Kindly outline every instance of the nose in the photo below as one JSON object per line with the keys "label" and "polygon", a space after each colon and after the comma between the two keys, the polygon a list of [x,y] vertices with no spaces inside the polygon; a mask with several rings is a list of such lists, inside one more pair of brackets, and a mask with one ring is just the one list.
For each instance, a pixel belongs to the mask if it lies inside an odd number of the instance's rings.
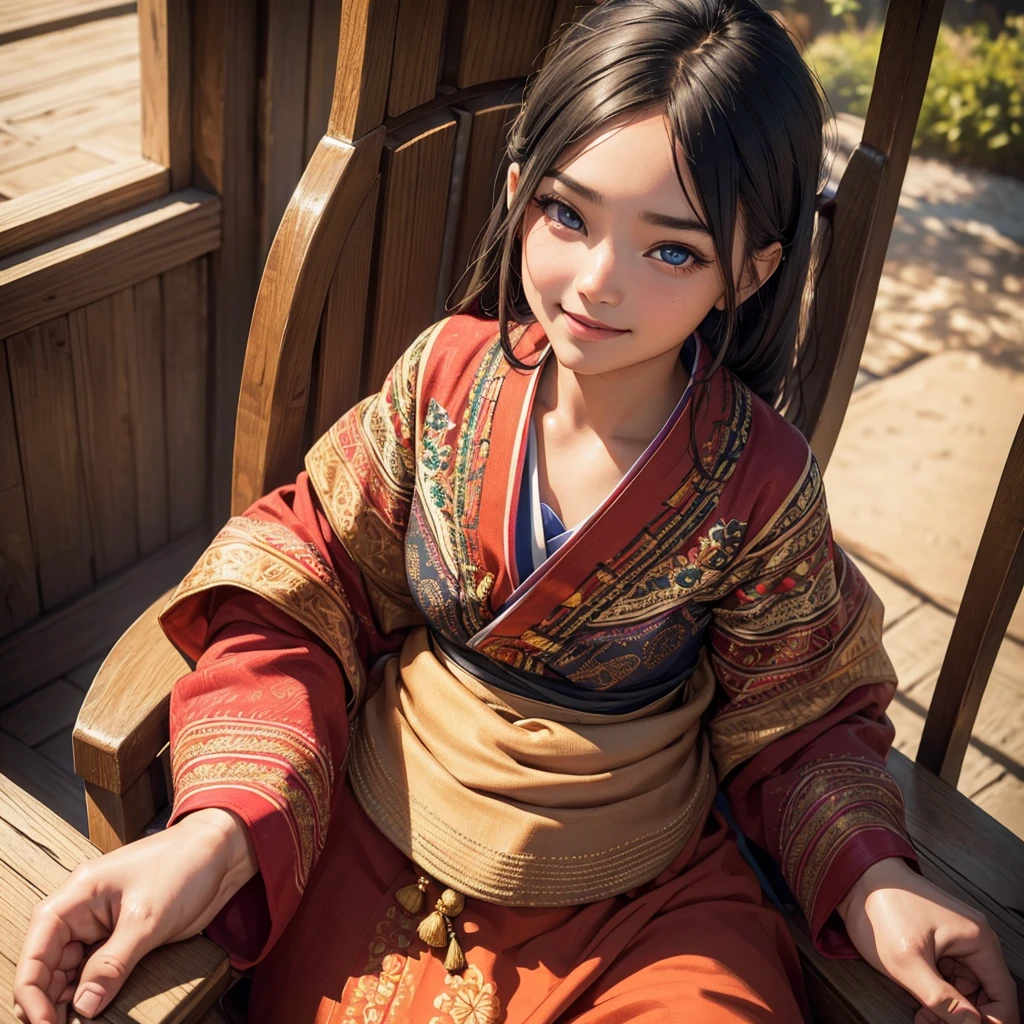
{"label": "nose", "polygon": [[620,279],[620,269],[617,265],[613,243],[610,238],[605,238],[588,247],[577,272],[575,282],[576,290],[587,303],[615,306],[620,304],[623,297]]}

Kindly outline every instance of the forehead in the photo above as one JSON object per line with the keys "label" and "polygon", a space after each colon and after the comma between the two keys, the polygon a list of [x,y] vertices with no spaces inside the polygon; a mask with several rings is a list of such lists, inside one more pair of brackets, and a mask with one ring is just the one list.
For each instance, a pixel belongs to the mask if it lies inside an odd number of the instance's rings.
{"label": "forehead", "polygon": [[[659,200],[659,209],[666,213],[691,211],[681,186],[673,157],[673,141],[667,117],[660,109],[630,113],[610,121],[567,149],[560,157],[554,169],[566,173],[575,180],[600,193],[607,200],[650,204],[655,197]],[[676,146],[680,170],[689,193],[693,196],[693,184],[680,149]]]}

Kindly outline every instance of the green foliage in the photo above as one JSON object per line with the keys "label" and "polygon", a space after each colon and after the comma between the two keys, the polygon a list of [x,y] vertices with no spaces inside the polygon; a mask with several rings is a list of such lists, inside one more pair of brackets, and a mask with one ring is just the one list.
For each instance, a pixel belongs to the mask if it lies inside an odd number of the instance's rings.
{"label": "green foliage", "polygon": [[[957,31],[946,25],[941,25],[914,143],[919,152],[1024,178],[1024,15],[1007,16],[1003,31],[993,37],[983,23]],[[820,35],[807,49],[805,57],[817,73],[833,108],[864,116],[881,41],[881,27]]]}

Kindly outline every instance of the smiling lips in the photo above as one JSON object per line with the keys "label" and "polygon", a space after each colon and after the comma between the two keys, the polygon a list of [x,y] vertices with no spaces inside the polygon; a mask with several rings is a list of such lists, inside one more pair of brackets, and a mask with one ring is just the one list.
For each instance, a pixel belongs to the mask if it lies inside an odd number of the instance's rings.
{"label": "smiling lips", "polygon": [[579,314],[572,313],[560,307],[570,333],[581,340],[594,341],[606,339],[628,333],[627,330],[613,328],[600,322]]}

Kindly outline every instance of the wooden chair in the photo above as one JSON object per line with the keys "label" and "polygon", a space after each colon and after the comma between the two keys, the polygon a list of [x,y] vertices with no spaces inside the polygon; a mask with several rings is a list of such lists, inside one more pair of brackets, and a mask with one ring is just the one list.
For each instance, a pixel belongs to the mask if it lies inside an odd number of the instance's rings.
{"label": "wooden chair", "polygon": [[[294,478],[307,444],[362,395],[379,384],[395,359],[421,328],[440,316],[496,194],[501,144],[534,60],[555,30],[589,4],[554,0],[345,0],[329,130],[316,148],[283,218],[268,258],[254,311],[238,407],[234,454],[233,511],[239,513],[261,494]],[[1021,844],[952,788],[985,680],[1022,579],[1020,495],[1024,486],[1024,438],[1020,435],[1004,477],[929,719],[921,764],[894,754],[890,763],[907,796],[909,824],[928,874],[987,912],[1018,978],[1024,970],[1024,881],[1011,865],[1024,863]],[[828,255],[817,288],[820,358],[806,379],[807,413],[798,421],[823,467],[832,451],[855,381],[938,28],[942,0],[891,0],[864,137],[852,155],[835,195],[821,197],[816,247]],[[168,804],[168,703],[172,686],[190,667],[165,639],[155,620],[163,598],[136,620],[102,665],[81,710],[74,736],[75,767],[86,783],[91,839],[106,851],[140,836]],[[820,1021],[910,1022],[910,998],[859,962],[828,962],[814,953],[798,915],[792,916],[813,1003]],[[992,566],[1003,566],[1000,588],[992,587]]]}

